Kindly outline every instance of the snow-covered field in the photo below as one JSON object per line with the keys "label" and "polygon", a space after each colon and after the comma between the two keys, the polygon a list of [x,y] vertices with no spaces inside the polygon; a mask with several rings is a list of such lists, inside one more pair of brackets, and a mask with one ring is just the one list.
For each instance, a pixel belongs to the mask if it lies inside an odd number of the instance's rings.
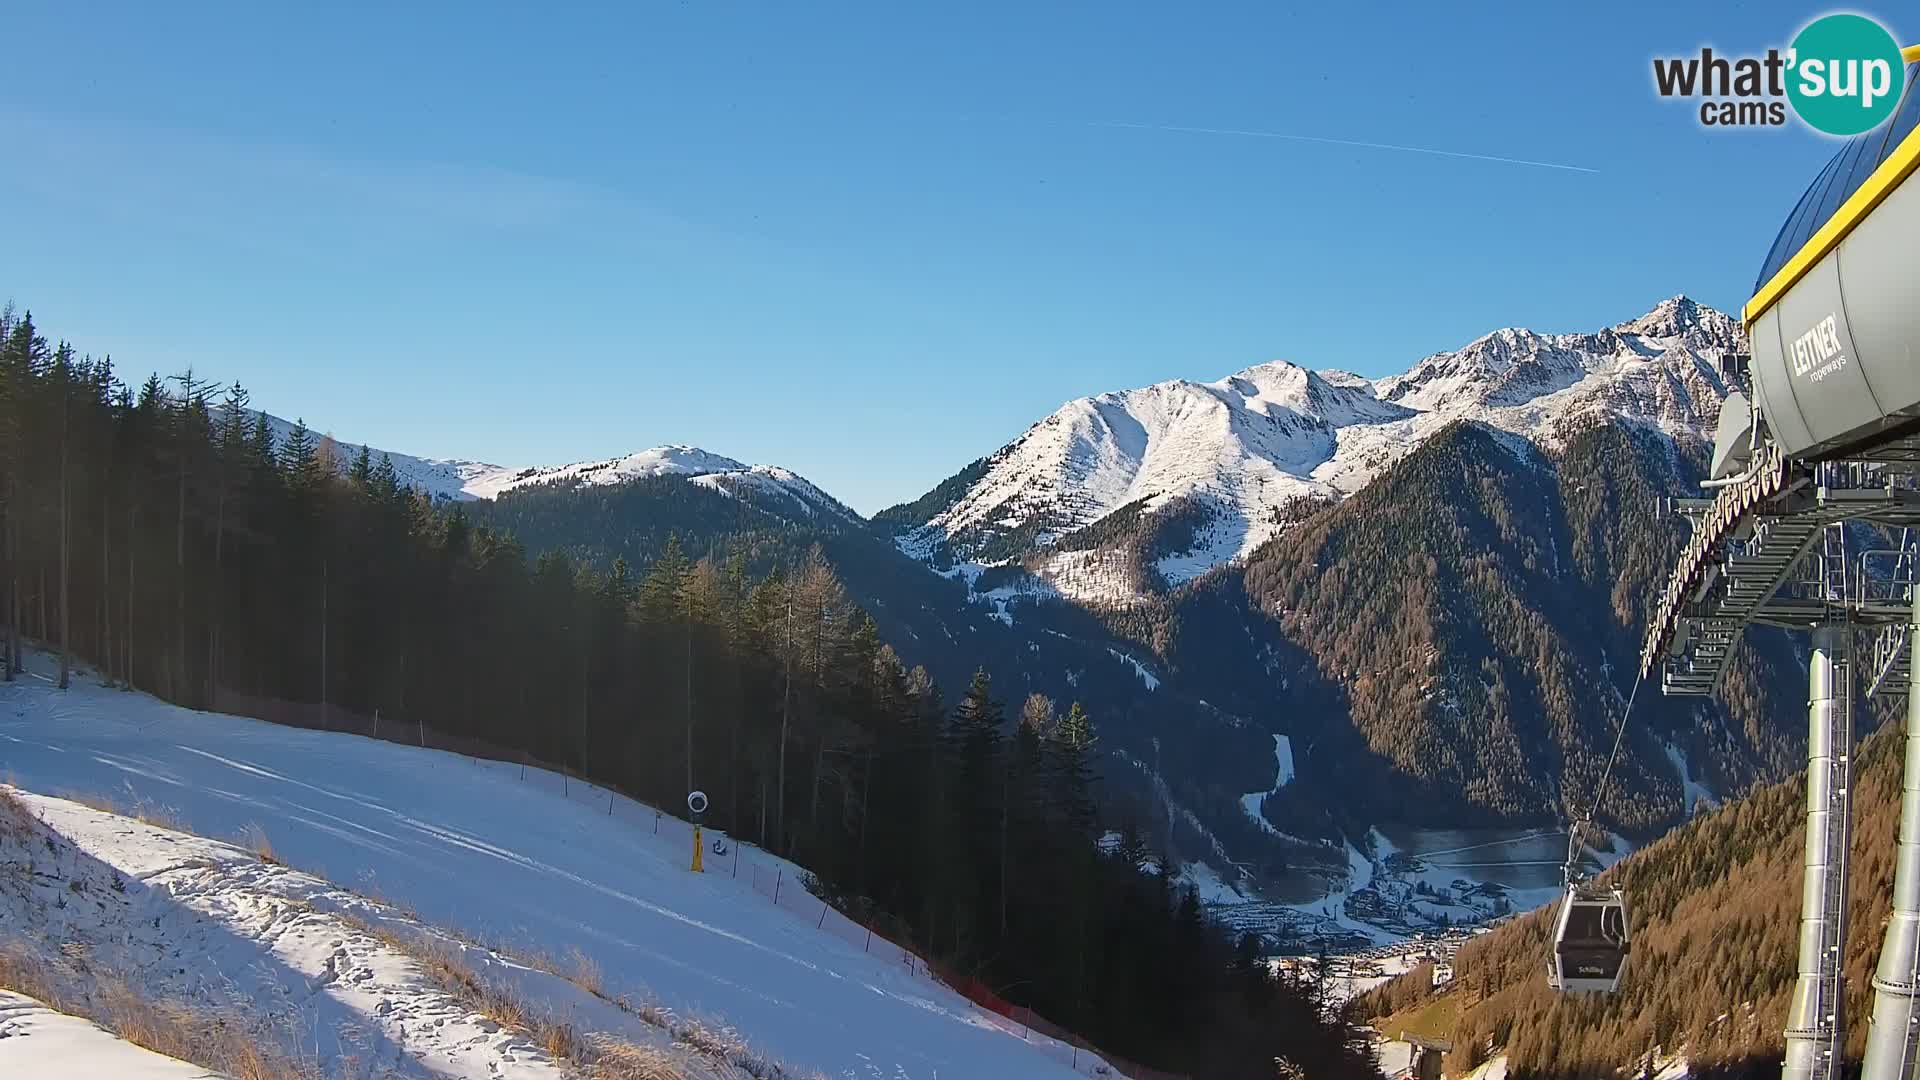
{"label": "snow-covered field", "polygon": [[205,1069],[143,1049],[124,1041],[87,1020],[62,1013],[24,995],[0,989],[0,1073],[7,1076],[60,1075],[74,1077],[111,1077],[117,1080],[197,1080],[214,1076]]}
{"label": "snow-covered field", "polygon": [[[347,1054],[350,1033],[393,1061],[424,1051],[437,1069],[485,1060],[496,1068],[454,1075],[550,1075],[539,1054],[429,998],[405,964],[330,921],[345,909],[379,921],[391,914],[347,890],[389,898],[409,925],[382,928],[407,935],[437,926],[555,958],[584,953],[599,967],[606,996],[622,995],[735,1031],[764,1057],[838,1077],[1064,1077],[1076,1074],[1066,1047],[1023,1039],[917,969],[772,903],[752,885],[756,874],[780,876],[791,899],[796,868],[742,844],[692,875],[685,826],[637,803],[546,773],[355,737],[299,730],[170,706],[144,695],[101,688],[85,674],[64,694],[33,673],[0,690],[0,777],[41,796],[86,792],[167,810],[203,837],[238,837],[251,826],[263,831],[286,868],[261,863],[245,850],[40,797],[29,803],[87,855],[127,876],[139,926],[175,935],[145,946],[184,958],[179,980],[218,979],[250,994],[283,995],[308,1041]],[[649,1037],[633,1019],[561,979],[478,951],[472,956],[583,1028]],[[1078,1073],[1098,1067],[1081,1052]],[[444,1033],[423,1044],[422,1026]]]}
{"label": "snow-covered field", "polygon": [[[1429,958],[1429,945],[1425,942],[1403,942],[1395,945],[1374,949],[1362,953],[1328,958],[1330,973],[1325,979],[1324,991],[1330,1003],[1339,1005],[1407,973]],[[1305,977],[1314,977],[1317,957],[1297,958]]]}
{"label": "snow-covered field", "polygon": [[[99,1000],[98,974],[105,971],[149,1000],[190,1003],[211,1017],[239,1018],[259,1042],[329,1063],[332,1075],[350,1075],[348,1060],[374,1075],[545,1078],[564,1076],[552,1058],[525,1038],[473,1012],[408,957],[353,919],[411,936],[424,930],[407,914],[367,901],[312,875],[264,861],[245,848],[149,824],[70,801],[22,792],[17,799],[50,831],[23,844],[15,836],[0,844],[9,864],[30,869],[0,889],[0,908],[9,930],[42,957],[81,957],[60,980],[70,996]],[[512,982],[521,1000],[535,999],[584,1027],[651,1043],[658,1033],[633,1019],[597,1015],[617,1009],[589,1006],[590,996],[561,979],[520,966],[515,973],[481,949],[462,949],[490,980]]]}

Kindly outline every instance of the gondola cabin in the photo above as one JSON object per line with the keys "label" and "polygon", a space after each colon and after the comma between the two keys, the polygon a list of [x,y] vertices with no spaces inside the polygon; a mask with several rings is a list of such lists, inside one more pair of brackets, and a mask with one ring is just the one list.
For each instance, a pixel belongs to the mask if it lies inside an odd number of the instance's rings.
{"label": "gondola cabin", "polygon": [[1563,898],[1555,920],[1555,930],[1549,964],[1549,987],[1564,992],[1600,991],[1611,992],[1617,990],[1630,947],[1629,923],[1623,894],[1618,890],[1598,890],[1573,886]]}

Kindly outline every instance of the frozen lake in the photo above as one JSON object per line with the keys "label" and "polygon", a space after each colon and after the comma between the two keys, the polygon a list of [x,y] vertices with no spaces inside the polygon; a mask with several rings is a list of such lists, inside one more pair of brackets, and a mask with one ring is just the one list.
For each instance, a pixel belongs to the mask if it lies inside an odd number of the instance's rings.
{"label": "frozen lake", "polygon": [[1395,851],[1422,861],[1433,871],[1453,871],[1457,877],[1498,884],[1513,890],[1557,889],[1561,883],[1561,866],[1566,850],[1565,830],[1532,828],[1424,829],[1407,826],[1383,826],[1378,830],[1392,844]]}

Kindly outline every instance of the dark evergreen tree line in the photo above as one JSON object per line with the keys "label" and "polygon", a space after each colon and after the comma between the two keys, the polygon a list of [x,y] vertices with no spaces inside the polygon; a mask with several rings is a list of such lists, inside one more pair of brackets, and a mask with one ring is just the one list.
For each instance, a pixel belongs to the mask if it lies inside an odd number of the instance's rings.
{"label": "dark evergreen tree line", "polygon": [[1010,717],[983,670],[951,711],[926,671],[904,666],[818,554],[754,577],[743,549],[690,560],[673,538],[644,574],[620,560],[601,572],[556,551],[533,558],[511,537],[402,485],[390,464],[299,426],[279,441],[238,384],[219,388],[190,372],[127,386],[110,364],[46,342],[27,315],[0,313],[0,513],[8,679],[19,673],[23,635],[59,653],[64,687],[71,657],[84,657],[106,680],[199,708],[212,705],[218,688],[321,705],[480,740],[571,768],[659,805],[678,806],[691,786],[710,793],[714,823],[810,866],[824,896],[883,925],[946,965],[1117,1053],[1199,1076],[1272,1076],[1280,1057],[1316,1076],[1366,1075],[1349,1030],[1323,1020],[1307,991],[1279,981],[1204,919],[1195,898],[1098,844],[1094,719],[1034,694]]}

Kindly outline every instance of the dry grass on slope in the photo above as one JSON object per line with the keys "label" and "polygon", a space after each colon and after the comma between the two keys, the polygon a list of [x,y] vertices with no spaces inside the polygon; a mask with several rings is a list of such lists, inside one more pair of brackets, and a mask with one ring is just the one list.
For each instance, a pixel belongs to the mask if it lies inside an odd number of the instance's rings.
{"label": "dry grass on slope", "polygon": [[606,994],[597,965],[577,949],[565,965],[544,954],[521,954],[507,945],[474,945],[564,980],[662,1032],[672,1045],[641,1044],[606,1033],[587,1033],[523,1000],[510,987],[478,975],[455,938],[398,934],[348,913],[341,914],[348,921],[413,959],[448,992],[477,1013],[528,1038],[555,1059],[569,1064],[594,1080],[809,1080],[819,1074],[799,1071],[764,1057],[733,1033],[681,1018],[662,1008]]}
{"label": "dry grass on slope", "polygon": [[106,795],[90,792],[66,792],[59,797],[101,812],[134,819],[148,825],[180,832],[192,832],[191,828],[175,809],[138,797],[129,790],[129,799],[125,802]]}
{"label": "dry grass on slope", "polygon": [[93,970],[93,992],[82,996],[63,989],[71,981],[55,975],[56,963],[33,953],[17,942],[0,945],[0,987],[23,994],[61,1012],[87,1018],[126,1041],[163,1055],[198,1065],[235,1080],[316,1080],[322,1073],[313,1063],[297,1061],[255,1040],[245,1025],[213,1010],[182,1001],[152,999],[114,973]]}
{"label": "dry grass on slope", "polygon": [[[188,1001],[153,998],[141,992],[124,974],[105,967],[76,944],[53,954],[32,948],[26,940],[0,932],[0,987],[35,999],[60,1012],[89,1019],[128,1042],[161,1054],[198,1065],[235,1080],[304,1080],[321,1075],[315,1064],[291,1059],[275,1047],[262,1044],[240,1019]],[[34,842],[44,827],[7,787],[0,787],[0,837],[25,845]],[[31,873],[27,863],[0,860],[0,875]]]}

